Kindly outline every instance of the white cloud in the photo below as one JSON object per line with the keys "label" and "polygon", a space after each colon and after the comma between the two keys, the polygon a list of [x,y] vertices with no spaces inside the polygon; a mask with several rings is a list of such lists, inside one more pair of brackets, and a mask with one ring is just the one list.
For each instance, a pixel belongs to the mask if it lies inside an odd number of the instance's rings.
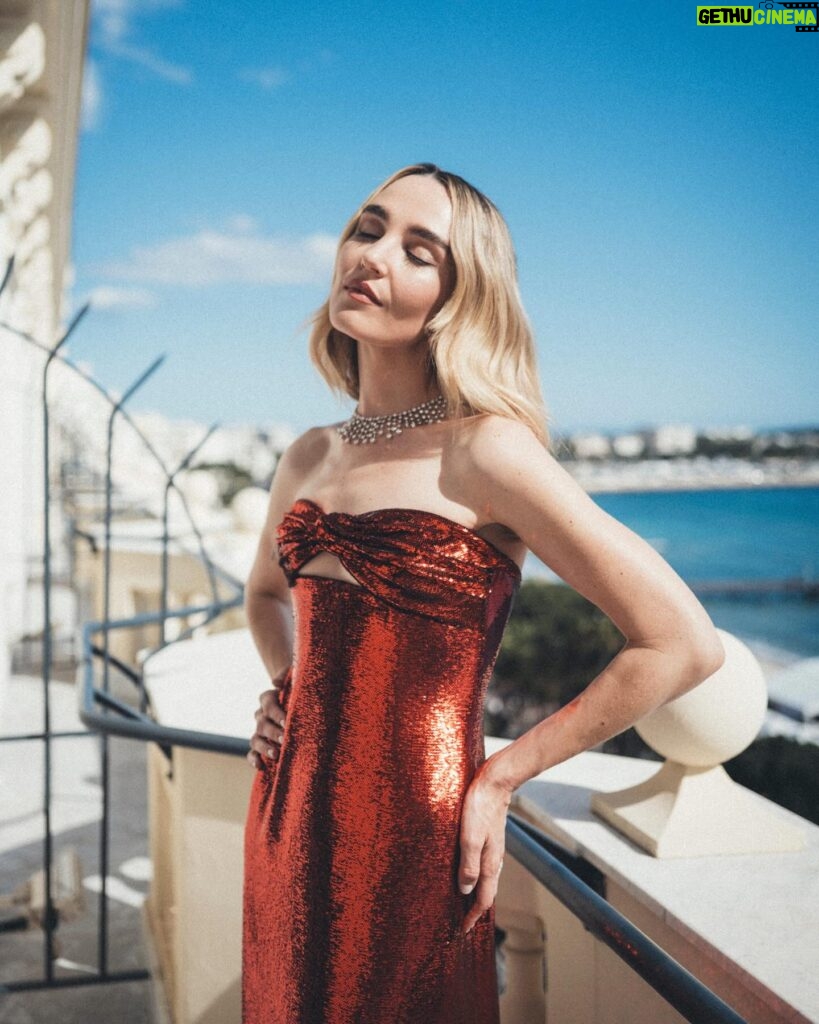
{"label": "white cloud", "polygon": [[92,23],[99,28],[102,44],[106,46],[113,42],[121,40],[127,33],[129,28],[128,21],[130,13],[130,5],[129,0],[93,0],[92,7]]}
{"label": "white cloud", "polygon": [[92,290],[88,297],[91,303],[92,309],[150,308],[156,305],[156,296],[147,289],[135,288],[130,289],[107,285],[103,285]]}
{"label": "white cloud", "polygon": [[81,131],[93,131],[98,127],[102,102],[102,91],[98,68],[96,62],[90,58],[85,62],[82,84],[81,109]]}
{"label": "white cloud", "polygon": [[319,282],[325,279],[332,266],[336,248],[336,238],[319,233],[299,238],[260,235],[255,221],[246,215],[235,214],[229,219],[226,230],[204,229],[192,235],[167,239],[148,246],[135,247],[126,261],[104,264],[90,268],[94,273],[121,281],[197,287],[231,283],[269,284],[295,284]]}
{"label": "white cloud", "polygon": [[134,44],[131,38],[135,18],[161,8],[180,6],[181,0],[93,0],[92,19],[94,31],[92,41],[108,54],[142,65],[154,74],[179,84],[188,84],[194,79],[190,69],[164,59],[146,47]]}
{"label": "white cloud", "polygon": [[142,14],[163,8],[182,6],[182,0],[92,0],[94,22],[99,28],[104,44],[113,44],[121,42],[130,34],[132,18],[137,11]]}
{"label": "white cloud", "polygon": [[142,65],[158,76],[170,81],[185,85],[190,83],[193,79],[193,75],[190,69],[172,63],[154,54],[146,48],[120,44],[106,48],[108,53]]}
{"label": "white cloud", "polygon": [[[243,68],[237,71],[237,77],[241,80],[253,83],[268,91],[277,88],[290,80],[292,76],[292,72],[278,64],[259,68]],[[311,74],[332,63],[336,60],[336,53],[324,47],[312,56],[296,61],[295,70],[298,75]]]}
{"label": "white cloud", "polygon": [[289,79],[288,73],[282,67],[267,67],[257,69],[249,68],[241,69],[238,73],[238,77],[243,80],[257,84],[268,91],[281,85]]}

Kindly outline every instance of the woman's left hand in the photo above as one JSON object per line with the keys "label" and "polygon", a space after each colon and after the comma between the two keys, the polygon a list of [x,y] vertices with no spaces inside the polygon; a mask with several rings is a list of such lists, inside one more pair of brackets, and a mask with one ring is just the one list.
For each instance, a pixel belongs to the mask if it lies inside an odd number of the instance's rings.
{"label": "woman's left hand", "polygon": [[507,809],[511,801],[511,792],[498,783],[490,780],[480,767],[466,792],[462,806],[460,828],[460,862],[458,872],[458,882],[461,893],[475,892],[475,900],[463,921],[463,934],[469,932],[476,922],[493,904],[497,891],[500,871],[503,863]]}

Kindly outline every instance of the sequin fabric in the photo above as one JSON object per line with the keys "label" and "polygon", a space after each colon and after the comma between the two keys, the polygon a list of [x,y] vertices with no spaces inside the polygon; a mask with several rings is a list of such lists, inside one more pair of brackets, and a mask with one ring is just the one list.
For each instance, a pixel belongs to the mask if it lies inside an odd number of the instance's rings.
{"label": "sequin fabric", "polygon": [[[515,562],[468,527],[433,513],[411,509],[381,509],[362,514],[326,513],[311,499],[298,498],[276,529],[279,560],[293,593],[294,657],[281,689],[287,719],[278,759],[266,759],[254,778],[245,829],[242,1024],[499,1024],[494,948],[494,905],[465,936],[460,927],[475,897],[458,891],[460,807],[470,781],[485,757],[482,726],[485,692],[521,574]],[[299,572],[317,553],[333,553],[357,582]]]}

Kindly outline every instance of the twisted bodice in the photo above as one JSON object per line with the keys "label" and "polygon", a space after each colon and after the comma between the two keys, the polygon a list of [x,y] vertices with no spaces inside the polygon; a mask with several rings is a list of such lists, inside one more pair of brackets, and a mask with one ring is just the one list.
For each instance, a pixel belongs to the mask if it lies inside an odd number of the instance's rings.
{"label": "twisted bodice", "polygon": [[297,581],[301,567],[322,551],[333,553],[365,590],[394,607],[443,622],[486,629],[515,592],[521,578],[520,569],[511,558],[470,528],[431,511],[407,508],[382,508],[359,514],[325,511],[312,499],[298,498],[276,529],[279,560],[291,588]]}

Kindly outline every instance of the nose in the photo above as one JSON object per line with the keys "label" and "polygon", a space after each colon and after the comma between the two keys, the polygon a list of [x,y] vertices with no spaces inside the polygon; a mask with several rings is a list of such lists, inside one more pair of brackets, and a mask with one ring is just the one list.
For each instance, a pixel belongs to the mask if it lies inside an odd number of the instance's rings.
{"label": "nose", "polygon": [[360,262],[363,268],[379,276],[384,276],[386,265],[386,252],[382,238],[366,246],[361,255]]}

